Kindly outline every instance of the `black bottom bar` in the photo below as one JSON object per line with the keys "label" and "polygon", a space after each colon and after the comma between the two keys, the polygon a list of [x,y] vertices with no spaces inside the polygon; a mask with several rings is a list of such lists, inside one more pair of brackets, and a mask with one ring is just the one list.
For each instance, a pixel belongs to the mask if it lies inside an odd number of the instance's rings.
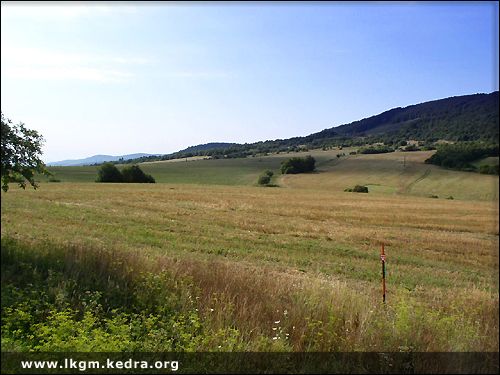
{"label": "black bottom bar", "polygon": [[[367,374],[373,373],[396,374],[417,374],[421,373],[438,374],[497,374],[499,370],[499,353],[377,353],[354,352],[350,353],[1,353],[1,374],[45,374],[94,373],[98,374],[131,373],[144,374],[165,373],[191,373],[214,374],[234,373],[257,374],[307,374],[311,373],[322,374],[350,373]],[[34,369],[31,362],[32,369],[22,368],[22,361],[58,361],[55,369],[40,368]],[[89,361],[99,361],[100,368],[90,368]],[[149,368],[127,367],[133,365],[133,360]],[[109,365],[110,360],[113,367],[102,368],[102,365]],[[73,368],[67,368],[64,364],[71,364]],[[161,361],[162,368],[155,368]],[[170,365],[164,366],[167,361]]]}

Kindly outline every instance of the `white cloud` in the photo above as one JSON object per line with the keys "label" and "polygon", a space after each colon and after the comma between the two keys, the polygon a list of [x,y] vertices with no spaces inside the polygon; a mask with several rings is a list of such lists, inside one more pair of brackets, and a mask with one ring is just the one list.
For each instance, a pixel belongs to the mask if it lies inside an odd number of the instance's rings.
{"label": "white cloud", "polygon": [[103,15],[110,15],[118,13],[136,13],[136,7],[127,5],[118,4],[112,5],[95,4],[80,2],[42,3],[2,2],[2,19],[10,19],[29,18],[40,19],[63,20],[73,20],[77,18],[90,16]]}
{"label": "white cloud", "polygon": [[18,79],[65,80],[78,80],[113,83],[126,82],[134,76],[127,68],[131,66],[150,63],[148,59],[137,57],[118,57],[86,54],[30,48],[18,47],[2,43],[1,52],[2,77],[6,77]]}
{"label": "white cloud", "polygon": [[167,73],[167,77],[180,78],[206,79],[225,78],[232,76],[229,72],[213,71],[179,71],[177,72]]}
{"label": "white cloud", "polygon": [[[116,83],[125,82],[129,80],[133,75],[130,73],[118,71],[98,69],[94,68],[76,67],[28,67],[13,67],[6,70],[5,74],[11,78],[32,80],[33,79],[37,80],[41,79],[46,80],[77,80],[101,82]],[[4,71],[2,69],[2,75],[4,75]]]}

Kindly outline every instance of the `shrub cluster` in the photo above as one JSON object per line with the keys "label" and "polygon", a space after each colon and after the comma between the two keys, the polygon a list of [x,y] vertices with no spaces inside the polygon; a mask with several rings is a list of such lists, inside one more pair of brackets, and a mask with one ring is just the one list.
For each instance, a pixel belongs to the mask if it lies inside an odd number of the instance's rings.
{"label": "shrub cluster", "polygon": [[394,152],[394,149],[390,147],[386,146],[379,146],[375,147],[371,146],[370,147],[366,147],[359,149],[358,153],[363,154],[374,154],[385,153]]}
{"label": "shrub cluster", "polygon": [[421,149],[417,146],[413,144],[409,145],[407,145],[404,149],[403,147],[403,151],[409,151],[407,152],[414,151],[421,151]]}
{"label": "shrub cluster", "polygon": [[484,174],[500,175],[499,174],[499,166],[498,164],[496,165],[481,165],[479,168],[479,173]]}
{"label": "shrub cluster", "polygon": [[454,169],[475,171],[477,169],[469,163],[476,160],[491,156],[499,156],[499,145],[488,144],[481,142],[460,142],[455,144],[447,144],[439,146],[436,153],[435,153],[428,159],[425,162],[429,164],[434,164],[442,167]]}
{"label": "shrub cluster", "polygon": [[350,192],[367,193],[368,193],[368,187],[360,185],[355,185],[354,188],[348,188],[343,191]]}
{"label": "shrub cluster", "polygon": [[114,164],[110,163],[105,163],[98,169],[98,176],[95,182],[105,182],[118,183],[122,182],[133,183],[155,183],[155,179],[150,175],[146,174],[141,170],[139,166],[135,165],[125,167],[121,172]]}
{"label": "shrub cluster", "polygon": [[301,173],[310,172],[315,170],[315,160],[310,154],[304,158],[298,157],[294,157],[282,162],[281,166],[281,170],[282,174],[296,174]]}
{"label": "shrub cluster", "polygon": [[258,180],[258,184],[261,185],[267,185],[270,183],[271,179],[271,177],[275,174],[270,170],[265,170],[263,174],[259,176]]}
{"label": "shrub cluster", "polygon": [[139,166],[135,165],[131,165],[133,166],[128,166],[123,169],[122,172],[123,180],[124,182],[137,183],[155,183],[155,182],[154,178],[150,175],[146,174],[141,170]]}

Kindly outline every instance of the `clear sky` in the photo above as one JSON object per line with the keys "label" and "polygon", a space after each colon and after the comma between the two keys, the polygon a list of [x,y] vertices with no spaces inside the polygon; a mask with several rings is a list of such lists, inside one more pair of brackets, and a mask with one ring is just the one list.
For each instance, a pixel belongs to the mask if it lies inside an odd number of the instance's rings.
{"label": "clear sky", "polygon": [[1,109],[5,116],[39,131],[46,140],[43,159],[47,161],[87,157],[95,154],[170,153],[191,145],[210,142],[250,142],[304,135],[364,118],[398,106],[405,106],[439,98],[498,90],[498,2],[442,3],[390,2],[386,3],[341,2],[337,3],[133,3],[62,4],[58,3],[24,4],[6,1],[1,3]]}

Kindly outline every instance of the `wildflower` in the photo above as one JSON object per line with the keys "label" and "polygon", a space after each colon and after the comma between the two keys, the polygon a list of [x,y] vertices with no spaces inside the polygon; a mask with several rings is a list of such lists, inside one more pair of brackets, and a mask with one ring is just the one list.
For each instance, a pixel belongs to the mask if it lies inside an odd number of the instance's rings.
{"label": "wildflower", "polygon": [[274,322],[275,324],[279,324],[280,322],[280,320]]}
{"label": "wildflower", "polygon": [[212,308],[209,310],[212,312],[215,310]]}

